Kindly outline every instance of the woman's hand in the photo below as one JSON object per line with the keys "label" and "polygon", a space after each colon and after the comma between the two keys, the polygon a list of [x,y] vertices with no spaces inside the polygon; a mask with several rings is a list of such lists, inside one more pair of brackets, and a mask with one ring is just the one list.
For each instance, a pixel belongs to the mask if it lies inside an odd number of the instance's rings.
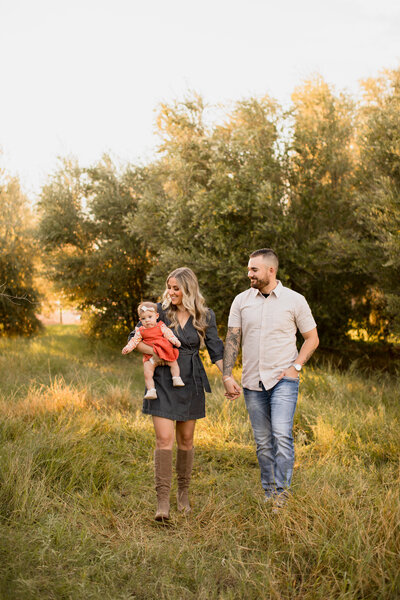
{"label": "woman's hand", "polygon": [[152,355],[152,360],[155,367],[164,365],[166,364],[164,360],[162,360],[153,350]]}
{"label": "woman's hand", "polygon": [[230,377],[226,377],[223,381],[226,392],[225,391],[225,396],[231,400],[235,399],[239,397],[241,393],[241,386],[237,383],[233,377],[234,376],[228,376]]}

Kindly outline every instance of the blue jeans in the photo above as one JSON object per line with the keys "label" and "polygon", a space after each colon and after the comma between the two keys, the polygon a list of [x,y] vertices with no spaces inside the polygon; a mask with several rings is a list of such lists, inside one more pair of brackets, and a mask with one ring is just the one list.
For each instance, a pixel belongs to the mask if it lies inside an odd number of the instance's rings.
{"label": "blue jeans", "polygon": [[267,498],[276,493],[280,493],[289,488],[291,483],[294,461],[294,446],[292,434],[293,420],[298,397],[299,379],[295,378],[283,377],[273,388],[266,390],[262,384],[260,391],[251,390],[244,388],[244,396],[252,427],[256,444],[257,456],[261,472],[261,482]]}

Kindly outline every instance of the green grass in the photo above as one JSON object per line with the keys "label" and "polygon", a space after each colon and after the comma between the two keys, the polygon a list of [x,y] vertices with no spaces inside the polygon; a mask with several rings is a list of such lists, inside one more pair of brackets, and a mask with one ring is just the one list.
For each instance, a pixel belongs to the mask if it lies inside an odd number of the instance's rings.
{"label": "green grass", "polygon": [[400,471],[399,382],[388,375],[367,376],[353,369],[345,373],[329,369],[306,368],[295,420],[296,458],[292,499],[277,516],[264,506],[251,430],[242,398],[230,403],[225,401],[215,367],[208,367],[214,393],[207,398],[208,417],[197,424],[195,469],[191,488],[193,509],[191,518],[178,517],[174,508],[170,526],[159,525],[153,519],[155,504],[152,464],[154,438],[150,418],[141,414],[143,378],[139,356],[121,357],[119,348],[87,342],[73,326],[48,328],[43,335],[31,340],[0,340],[0,598],[24,600],[99,599],[103,600],[162,599],[365,599],[392,599],[400,597]]}

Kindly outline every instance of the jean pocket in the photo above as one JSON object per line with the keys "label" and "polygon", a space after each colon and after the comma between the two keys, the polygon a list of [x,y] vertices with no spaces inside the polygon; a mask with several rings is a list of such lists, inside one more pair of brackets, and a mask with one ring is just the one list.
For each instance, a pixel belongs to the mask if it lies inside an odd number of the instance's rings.
{"label": "jean pocket", "polygon": [[285,380],[297,382],[299,381],[299,377],[295,377],[283,376],[282,379]]}

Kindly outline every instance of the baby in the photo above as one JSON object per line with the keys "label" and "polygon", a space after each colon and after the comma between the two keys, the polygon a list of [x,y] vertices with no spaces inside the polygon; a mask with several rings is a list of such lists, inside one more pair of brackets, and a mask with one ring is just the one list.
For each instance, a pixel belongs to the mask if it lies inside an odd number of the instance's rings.
{"label": "baby", "polygon": [[[140,302],[138,309],[139,317],[143,325],[136,328],[134,336],[122,350],[122,354],[126,354],[130,352],[142,341],[153,348],[154,352],[170,367],[172,378],[173,387],[182,387],[185,385],[180,376],[180,370],[177,361],[179,354],[178,350],[173,345],[179,348],[181,343],[167,326],[161,321],[157,322],[159,315],[157,312],[157,305],[151,302]],[[157,394],[153,377],[156,366],[151,355],[145,354],[143,356],[145,382],[147,390],[144,399],[153,399],[157,398]]]}

